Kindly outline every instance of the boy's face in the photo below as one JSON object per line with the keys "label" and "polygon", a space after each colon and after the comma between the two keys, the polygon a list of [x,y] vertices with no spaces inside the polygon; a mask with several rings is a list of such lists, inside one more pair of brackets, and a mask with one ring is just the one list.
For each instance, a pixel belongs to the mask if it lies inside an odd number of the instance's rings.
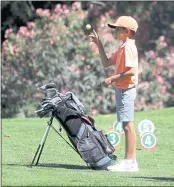
{"label": "boy's face", "polygon": [[120,40],[124,41],[126,39],[127,35],[126,29],[122,27],[117,27],[115,30],[116,37],[119,41]]}

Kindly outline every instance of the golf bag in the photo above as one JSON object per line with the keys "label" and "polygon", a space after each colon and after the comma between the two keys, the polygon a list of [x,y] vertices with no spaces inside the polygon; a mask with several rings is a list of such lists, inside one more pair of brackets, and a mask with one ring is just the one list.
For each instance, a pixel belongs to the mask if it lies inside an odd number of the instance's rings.
{"label": "golf bag", "polygon": [[116,160],[116,156],[113,154],[115,150],[107,138],[107,136],[103,134],[103,132],[96,129],[94,124],[95,122],[93,118],[84,114],[84,106],[79,100],[72,92],[68,92],[64,94],[59,93],[55,87],[55,83],[44,85],[39,89],[45,93],[45,98],[41,101],[38,109],[36,112],[37,115],[42,118],[51,112],[51,115],[59,121],[61,127],[65,130],[70,141],[76,151],[87,164],[90,168],[95,169],[106,169],[110,165]]}

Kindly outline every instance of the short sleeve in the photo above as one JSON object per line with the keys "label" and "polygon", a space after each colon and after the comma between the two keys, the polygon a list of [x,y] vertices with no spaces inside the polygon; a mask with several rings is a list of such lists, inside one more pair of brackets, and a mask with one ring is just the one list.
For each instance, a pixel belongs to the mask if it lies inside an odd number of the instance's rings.
{"label": "short sleeve", "polygon": [[135,47],[125,46],[125,66],[128,67],[137,67],[138,65],[138,57],[137,48]]}

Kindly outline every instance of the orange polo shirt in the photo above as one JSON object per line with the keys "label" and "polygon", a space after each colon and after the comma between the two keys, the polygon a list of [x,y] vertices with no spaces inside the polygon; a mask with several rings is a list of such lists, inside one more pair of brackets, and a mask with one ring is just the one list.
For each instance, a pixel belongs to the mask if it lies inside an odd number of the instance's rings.
{"label": "orange polo shirt", "polygon": [[117,88],[124,89],[135,87],[138,83],[138,55],[137,48],[135,44],[135,40],[131,39],[130,39],[123,43],[118,50],[111,58],[115,65],[115,74],[119,74],[124,72],[128,70],[129,67],[135,67],[136,71],[135,75],[130,77],[128,77],[123,80],[117,81],[118,82],[113,82],[112,85]]}

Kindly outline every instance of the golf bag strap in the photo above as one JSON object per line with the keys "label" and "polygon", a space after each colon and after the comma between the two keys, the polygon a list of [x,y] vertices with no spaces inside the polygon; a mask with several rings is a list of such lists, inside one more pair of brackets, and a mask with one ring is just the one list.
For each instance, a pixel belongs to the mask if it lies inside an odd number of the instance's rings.
{"label": "golf bag strap", "polygon": [[85,115],[81,115],[81,117],[82,121],[83,121],[92,126],[94,126],[94,119],[89,116]]}

